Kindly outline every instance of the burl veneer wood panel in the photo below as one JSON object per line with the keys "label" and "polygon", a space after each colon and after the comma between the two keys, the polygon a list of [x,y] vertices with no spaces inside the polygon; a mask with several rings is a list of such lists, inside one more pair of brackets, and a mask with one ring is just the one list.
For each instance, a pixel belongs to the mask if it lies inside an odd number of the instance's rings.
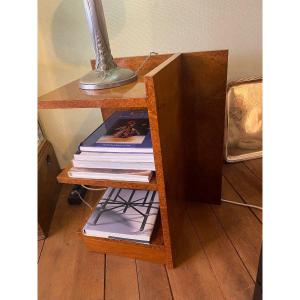
{"label": "burl veneer wood panel", "polygon": [[[174,242],[178,231],[181,215],[184,211],[183,207],[184,184],[182,177],[184,173],[184,161],[177,158],[183,157],[181,142],[182,137],[181,132],[182,130],[180,112],[182,103],[181,98],[181,87],[180,83],[181,75],[181,63],[180,54],[175,54],[167,59],[164,57],[151,57],[143,69],[144,74],[149,71],[145,76],[144,79],[146,85],[147,103],[156,168],[156,183],[160,199],[160,209],[163,234],[166,254],[166,262],[171,268],[173,265],[172,249],[175,246],[171,244],[170,231],[170,225]],[[101,109],[105,120],[114,110],[112,109]],[[123,60],[124,66],[132,67],[132,60]],[[145,59],[140,60],[139,64]],[[168,207],[168,200],[170,202]]]}
{"label": "burl veneer wood panel", "polygon": [[[71,108],[115,108],[122,107],[128,109],[146,108],[146,95],[145,86],[143,80],[144,75],[170,56],[170,54],[164,54],[160,55],[151,56],[140,71],[137,81],[121,86],[108,89],[96,90],[83,90],[79,88],[79,80],[74,81],[57,89],[39,97],[38,102],[38,109]],[[114,60],[119,64],[117,65],[128,67],[136,71],[148,56],[139,56],[137,57],[118,58]],[[95,63],[94,59],[91,62],[93,69],[95,64]]]}
{"label": "burl veneer wood panel", "polygon": [[215,51],[191,53],[186,53],[182,54],[182,100],[184,104],[181,113],[184,133],[181,144],[185,149],[185,154],[184,159],[186,164],[185,169],[188,187],[186,196],[192,200],[214,203],[220,203],[221,195],[222,168],[223,162],[223,144],[224,132],[225,110],[228,50],[222,51]]}
{"label": "burl veneer wood panel", "polygon": [[[127,109],[138,108],[146,108],[146,93],[142,75],[140,75],[137,81],[118,87],[108,89],[96,90],[83,90],[79,88],[79,80],[74,81],[53,91],[39,97],[38,105],[39,109],[48,108],[97,108],[104,107],[111,108],[122,107]],[[133,58],[123,58],[115,59],[120,65],[129,64],[135,71],[144,59],[144,57]],[[94,69],[95,62],[93,59],[90,63]],[[162,58],[161,57],[154,60],[160,62]]]}
{"label": "burl veneer wood panel", "polygon": [[[126,57],[120,58],[116,58],[114,59],[119,66],[129,68],[133,70],[137,70],[141,64],[145,63],[141,69],[140,68],[139,75],[139,80],[143,82],[143,85],[144,83],[144,75],[146,74],[156,67],[171,56],[171,54],[162,54],[160,55],[154,55],[149,58],[146,62],[147,56]],[[101,109],[103,120],[106,120],[114,111],[119,110],[127,110],[128,108],[121,107],[115,108],[104,108],[104,107]],[[95,67],[95,60],[92,60],[91,63],[92,69],[96,68]],[[144,84],[144,89],[145,89],[145,85]],[[146,89],[145,92],[146,94]]]}
{"label": "burl veneer wood panel", "polygon": [[39,109],[72,108],[89,108],[112,107],[117,107],[122,106],[125,108],[142,108],[146,106],[146,100],[145,87],[143,82],[143,78],[139,77],[137,81],[126,85],[110,89],[98,90],[83,90],[79,88],[79,80],[74,81],[51,92],[39,97],[38,106]]}
{"label": "burl veneer wood panel", "polygon": [[81,235],[87,247],[90,251],[124,256],[141,259],[163,264],[166,262],[165,251],[161,223],[162,222],[158,221],[153,232],[151,239],[150,244],[145,244],[139,243],[123,240],[116,240],[104,238],[94,237],[83,235]]}
{"label": "burl veneer wood panel", "polygon": [[154,231],[151,238],[150,244],[137,243],[133,241],[117,240],[88,236],[81,234],[81,236],[85,244],[89,251],[110,254],[124,256],[144,260],[150,261],[155,263],[166,264],[167,261],[161,225],[159,221]]}
{"label": "burl veneer wood panel", "polygon": [[145,77],[145,81],[148,97],[148,108],[151,133],[155,162],[157,181],[157,185],[159,194],[164,239],[168,260],[168,265],[171,266],[175,263],[172,254],[172,250],[175,246],[175,241],[178,240],[179,228],[184,210],[185,190],[184,169],[184,159],[182,143],[182,124],[183,118],[181,114],[182,109],[181,92],[181,54],[174,54],[174,55],[150,72]]}

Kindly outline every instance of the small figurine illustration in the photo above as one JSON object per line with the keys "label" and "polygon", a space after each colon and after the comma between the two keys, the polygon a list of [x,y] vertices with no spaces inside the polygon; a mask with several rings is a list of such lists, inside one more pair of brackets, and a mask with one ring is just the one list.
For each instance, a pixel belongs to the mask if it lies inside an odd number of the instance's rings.
{"label": "small figurine illustration", "polygon": [[136,122],[132,120],[129,120],[126,125],[115,129],[116,133],[113,134],[114,137],[121,138],[127,138],[133,136],[140,135],[140,132],[135,128],[134,127],[136,124]]}

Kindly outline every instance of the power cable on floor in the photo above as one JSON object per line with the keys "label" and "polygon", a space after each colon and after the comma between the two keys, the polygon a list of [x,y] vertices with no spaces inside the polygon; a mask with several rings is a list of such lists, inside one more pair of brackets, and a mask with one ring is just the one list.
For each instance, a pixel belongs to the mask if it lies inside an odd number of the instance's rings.
{"label": "power cable on floor", "polygon": [[224,202],[228,203],[242,206],[249,207],[261,210],[263,210],[263,208],[258,206],[244,203],[236,202],[224,199],[221,199],[222,202]]}

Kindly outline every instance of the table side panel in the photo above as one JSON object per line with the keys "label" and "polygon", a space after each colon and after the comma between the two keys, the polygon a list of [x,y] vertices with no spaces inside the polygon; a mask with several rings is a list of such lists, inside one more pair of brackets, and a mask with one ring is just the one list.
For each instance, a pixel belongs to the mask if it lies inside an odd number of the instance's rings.
{"label": "table side panel", "polygon": [[226,88],[227,80],[227,69],[228,51],[215,51],[192,53],[186,53],[182,55],[183,87],[182,99],[184,103],[181,114],[184,119],[184,138],[181,145],[185,146],[186,174],[186,178],[188,182],[188,198],[200,201],[214,203],[220,203],[221,195],[222,172],[223,160],[223,146],[225,115]]}
{"label": "table side panel", "polygon": [[172,254],[175,248],[175,242],[178,236],[182,217],[184,210],[184,199],[185,181],[183,180],[184,172],[184,166],[182,141],[182,123],[183,119],[181,113],[182,108],[181,93],[181,54],[175,54],[145,76],[145,80],[148,97],[149,117],[151,128],[151,132],[155,161],[157,177],[157,184],[161,205],[165,209],[161,209],[163,232],[165,245],[167,249],[170,261],[169,265],[174,264],[174,259]]}

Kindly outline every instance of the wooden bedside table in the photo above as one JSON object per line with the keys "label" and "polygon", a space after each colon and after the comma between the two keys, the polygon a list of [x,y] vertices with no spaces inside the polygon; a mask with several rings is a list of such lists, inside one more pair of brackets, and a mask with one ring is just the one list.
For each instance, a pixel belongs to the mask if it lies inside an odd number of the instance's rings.
{"label": "wooden bedside table", "polygon": [[46,238],[48,233],[52,217],[56,206],[58,194],[60,190],[60,185],[57,181],[56,177],[60,173],[60,169],[58,163],[54,150],[51,144],[46,140],[44,140],[39,147],[38,156],[38,240]]}

